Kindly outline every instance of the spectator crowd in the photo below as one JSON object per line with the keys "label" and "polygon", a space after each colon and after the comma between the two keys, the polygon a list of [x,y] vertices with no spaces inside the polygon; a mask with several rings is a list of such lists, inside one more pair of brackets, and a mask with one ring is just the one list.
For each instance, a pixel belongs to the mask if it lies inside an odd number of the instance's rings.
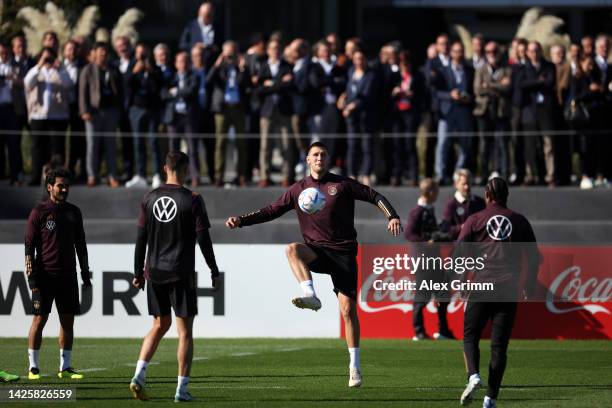
{"label": "spectator crowd", "polygon": [[[217,187],[225,184],[270,186],[272,170],[281,172],[280,184],[287,186],[303,175],[304,149],[311,141],[320,140],[328,145],[334,171],[356,178],[365,184],[381,184],[417,186],[420,178],[433,177],[442,185],[449,185],[457,168],[471,171],[483,185],[492,176],[501,176],[514,184],[555,186],[577,183],[584,189],[607,185],[612,167],[612,63],[608,60],[610,41],[608,35],[586,36],[568,48],[554,44],[547,60],[539,43],[515,37],[509,45],[473,36],[471,57],[466,59],[463,43],[441,33],[427,49],[426,63],[420,67],[414,66],[412,53],[397,42],[386,43],[375,58],[366,57],[360,38],[349,38],[343,43],[333,32],[313,45],[300,38],[288,41],[277,31],[268,37],[254,35],[249,48],[242,52],[236,42],[225,38],[215,22],[213,4],[206,2],[199,7],[198,16],[185,27],[174,55],[168,45],[161,43],[152,48],[142,42],[133,46],[127,37],[116,38],[112,45],[75,38],[60,46],[56,32],[46,32],[42,39],[42,51],[35,57],[28,56],[26,38],[20,35],[0,44],[0,176],[14,185],[39,185],[47,168],[64,164],[75,176],[75,180],[92,187],[104,182],[113,187],[156,187],[162,182],[161,161],[166,150],[183,149],[190,157],[190,181],[192,188],[206,180]],[[235,178],[228,180],[227,159],[235,156]],[[275,170],[272,151],[279,148],[283,163]],[[29,133],[31,144],[22,150],[24,130]],[[417,134],[424,134],[422,145],[417,143]],[[25,176],[24,167],[30,167],[30,177]],[[31,166],[24,166],[25,157],[31,160]]]}

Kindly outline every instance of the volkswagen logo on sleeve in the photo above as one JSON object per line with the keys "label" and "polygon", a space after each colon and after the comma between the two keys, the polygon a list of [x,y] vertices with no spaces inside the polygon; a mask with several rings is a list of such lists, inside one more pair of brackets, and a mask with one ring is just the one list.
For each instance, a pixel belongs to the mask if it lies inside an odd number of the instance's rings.
{"label": "volkswagen logo on sleeve", "polygon": [[177,213],[177,205],[174,199],[166,196],[162,196],[155,201],[153,208],[153,213],[155,217],[158,221],[166,223],[172,221],[175,217]]}
{"label": "volkswagen logo on sleeve", "polygon": [[46,224],[46,228],[50,231],[53,231],[55,229],[56,225],[55,221],[53,220],[47,220]]}
{"label": "volkswagen logo on sleeve", "polygon": [[494,240],[498,241],[502,241],[507,239],[511,236],[512,232],[512,224],[510,220],[506,217],[502,215],[495,215],[487,221],[486,229],[489,236]]}

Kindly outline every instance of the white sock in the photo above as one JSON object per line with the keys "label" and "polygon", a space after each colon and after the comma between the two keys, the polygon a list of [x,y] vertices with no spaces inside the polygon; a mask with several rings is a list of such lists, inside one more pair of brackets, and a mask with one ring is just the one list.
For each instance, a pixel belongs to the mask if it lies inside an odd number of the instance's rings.
{"label": "white sock", "polygon": [[39,366],[39,351],[41,350],[28,349],[29,364],[30,368],[38,368]]}
{"label": "white sock", "polygon": [[489,397],[490,396],[485,396],[484,399],[484,403],[486,403],[490,401],[493,403],[497,402],[496,401],[496,400]]}
{"label": "white sock", "polygon": [[315,297],[316,295],[313,284],[313,280],[308,280],[300,282],[300,286],[302,289],[305,296],[310,297]]}
{"label": "white sock", "polygon": [[189,383],[189,377],[187,376],[178,376],[177,378],[178,380],[176,392],[178,394],[182,394],[186,392],[187,392],[187,387]]}
{"label": "white sock", "polygon": [[72,367],[71,364],[71,350],[60,349],[60,371],[62,371],[68,368]]}
{"label": "white sock", "polygon": [[355,368],[359,369],[360,367],[360,349],[358,348],[348,348],[350,359],[350,363],[349,367],[351,368]]}
{"label": "white sock", "polygon": [[477,373],[470,375],[468,381],[473,381],[471,380],[478,378],[476,379],[480,379],[480,375]]}
{"label": "white sock", "polygon": [[145,384],[146,374],[146,369],[148,365],[148,362],[144,360],[138,360],[134,377],[135,376],[141,384]]}

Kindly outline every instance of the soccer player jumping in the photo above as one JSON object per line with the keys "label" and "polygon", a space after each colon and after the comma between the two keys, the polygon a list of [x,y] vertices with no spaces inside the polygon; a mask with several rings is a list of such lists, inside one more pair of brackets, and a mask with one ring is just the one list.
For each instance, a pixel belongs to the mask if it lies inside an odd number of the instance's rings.
{"label": "soccer player jumping", "polygon": [[83,375],[74,371],[71,362],[73,339],[74,315],[80,313],[79,291],[76,270],[75,250],[78,257],[84,287],[89,288],[91,284],[86,243],[82,215],[78,207],[67,202],[70,180],[68,170],[60,168],[51,171],[47,174],[45,182],[48,199],[36,206],[31,212],[27,221],[25,236],[25,253],[26,273],[32,293],[32,304],[34,315],[29,334],[28,344],[29,366],[28,379],[33,380],[40,380],[39,363],[39,353],[42,341],[42,333],[55,300],[61,326],[59,335],[60,357],[59,378],[82,379]]}
{"label": "soccer player jumping", "polygon": [[386,198],[374,190],[351,179],[328,172],[329,160],[328,149],[323,143],[315,142],[309,146],[306,159],[311,175],[293,184],[278,200],[260,210],[241,216],[228,218],[226,225],[231,229],[272,221],[290,210],[296,210],[301,232],[304,238],[305,243],[292,243],[287,246],[286,253],[292,271],[303,291],[305,296],[294,298],[292,302],[296,307],[317,310],[321,309],[321,303],[315,293],[311,272],[330,274],[345,326],[346,339],[350,355],[349,376],[349,387],[359,387],[361,382],[359,342],[360,332],[356,303],[357,295],[357,268],[356,259],[357,249],[356,232],[354,228],[354,208],[355,200],[365,201],[374,204],[384,213],[388,220],[387,230],[395,236],[399,235],[402,229],[399,217]]}
{"label": "soccer player jumping", "polygon": [[188,156],[180,151],[172,151],[167,154],[164,168],[167,178],[166,184],[146,194],[141,204],[135,253],[135,276],[132,284],[143,291],[146,284],[149,314],[154,317],[153,326],[143,341],[135,373],[130,384],[130,390],[135,398],[141,400],[149,399],[144,389],[147,367],[162,338],[171,326],[171,308],[175,313],[179,340],[177,353],[178,367],[178,382],[175,397],[175,402],[191,401],[193,398],[187,390],[193,355],[193,337],[192,333],[194,317],[197,313],[197,286],[195,270],[195,246],[197,242],[211,271],[212,285],[215,289],[218,285],[219,273],[209,233],[210,224],[203,199],[200,195],[183,187],[188,169]]}

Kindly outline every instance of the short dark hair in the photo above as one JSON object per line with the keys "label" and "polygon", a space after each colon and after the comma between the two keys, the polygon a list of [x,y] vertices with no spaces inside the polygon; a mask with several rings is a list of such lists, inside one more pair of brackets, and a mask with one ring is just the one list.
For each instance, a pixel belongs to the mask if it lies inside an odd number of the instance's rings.
{"label": "short dark hair", "polygon": [[62,167],[52,168],[46,175],[45,180],[45,186],[50,184],[54,185],[56,181],[56,178],[64,178],[70,180],[71,175],[69,171],[66,168]]}
{"label": "short dark hair", "polygon": [[485,192],[489,194],[491,200],[505,205],[506,204],[509,193],[507,182],[501,177],[494,177],[488,181],[485,187]]}
{"label": "short dark hair", "polygon": [[182,172],[186,170],[188,166],[189,162],[188,155],[180,151],[169,151],[166,156],[165,163],[169,168],[170,170],[178,172]]}
{"label": "short dark hair", "polygon": [[318,147],[326,150],[327,151],[328,151],[328,147],[322,142],[318,141],[315,141],[308,146],[306,153],[307,155],[309,154],[311,149],[315,147]]}
{"label": "short dark hair", "polygon": [[93,49],[96,50],[100,48],[104,48],[108,53],[109,49],[109,45],[106,42],[98,41],[94,44]]}

